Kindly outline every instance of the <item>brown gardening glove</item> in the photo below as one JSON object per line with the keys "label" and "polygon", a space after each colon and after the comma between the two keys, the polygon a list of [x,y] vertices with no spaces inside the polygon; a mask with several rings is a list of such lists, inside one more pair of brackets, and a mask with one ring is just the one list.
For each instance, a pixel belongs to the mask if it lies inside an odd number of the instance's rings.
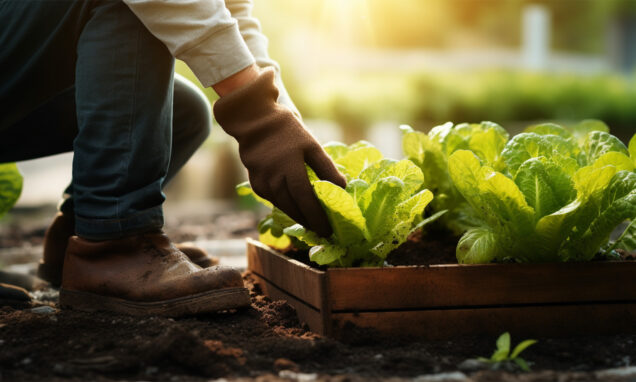
{"label": "brown gardening glove", "polygon": [[219,99],[213,107],[215,118],[224,130],[238,141],[240,158],[248,170],[250,183],[255,193],[271,202],[297,222],[324,237],[329,236],[332,231],[325,213],[315,195],[304,166],[305,162],[313,169],[319,178],[329,181],[344,188],[347,180],[336,168],[333,162],[315,139],[289,109],[277,103],[279,92],[274,83],[275,74],[273,70],[263,70],[256,80]]}

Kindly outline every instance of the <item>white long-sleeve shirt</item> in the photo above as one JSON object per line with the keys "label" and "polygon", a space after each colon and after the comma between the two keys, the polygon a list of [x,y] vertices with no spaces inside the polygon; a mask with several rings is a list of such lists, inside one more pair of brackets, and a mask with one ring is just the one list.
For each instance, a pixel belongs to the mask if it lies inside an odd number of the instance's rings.
{"label": "white long-sleeve shirt", "polygon": [[280,78],[280,69],[277,63],[269,57],[267,50],[268,41],[262,33],[258,20],[251,16],[253,0],[123,0],[152,34],[165,44],[173,56],[185,62],[197,77],[204,87],[208,87],[221,81],[255,63],[261,67],[272,67],[276,70],[278,87],[280,92],[279,101],[298,114],[297,110],[286,91]]}

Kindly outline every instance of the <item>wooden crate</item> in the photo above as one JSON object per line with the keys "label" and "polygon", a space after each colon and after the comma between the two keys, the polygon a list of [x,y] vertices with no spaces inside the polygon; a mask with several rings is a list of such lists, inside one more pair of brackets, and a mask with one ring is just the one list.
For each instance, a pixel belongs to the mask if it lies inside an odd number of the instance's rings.
{"label": "wooden crate", "polygon": [[404,266],[381,268],[344,268],[321,271],[289,258],[254,240],[247,239],[248,268],[259,282],[264,294],[273,299],[284,299],[294,306],[301,321],[307,323],[311,330],[320,334],[338,337],[340,331],[348,321],[360,327],[371,327],[388,334],[424,337],[430,339],[443,339],[473,335],[497,335],[505,331],[524,336],[568,336],[582,334],[636,333],[636,262],[607,262],[536,264],[512,264]]}

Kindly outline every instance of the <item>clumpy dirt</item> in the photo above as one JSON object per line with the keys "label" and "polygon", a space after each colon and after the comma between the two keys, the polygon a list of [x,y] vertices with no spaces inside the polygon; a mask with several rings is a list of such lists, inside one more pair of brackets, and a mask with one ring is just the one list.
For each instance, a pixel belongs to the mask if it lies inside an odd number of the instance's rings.
{"label": "clumpy dirt", "polygon": [[[57,309],[57,291],[50,288],[33,292],[34,303],[0,302],[0,381],[124,381],[207,381],[219,378],[252,381],[360,381],[412,379],[421,375],[461,370],[473,381],[576,381],[609,380],[594,373],[599,370],[628,366],[636,362],[636,335],[604,336],[586,336],[574,338],[538,338],[539,342],[521,354],[531,365],[533,372],[476,370],[460,366],[467,359],[493,354],[496,337],[473,337],[447,341],[431,341],[383,336],[371,330],[351,327],[339,341],[314,334],[298,321],[294,308],[283,301],[270,301],[247,271],[243,277],[252,299],[252,305],[244,310],[176,319],[160,317],[134,317],[101,312],[91,313]],[[218,215],[194,221],[187,217],[169,222],[167,229],[176,241],[204,237],[237,237],[254,234],[256,218],[248,213]],[[427,253],[425,263],[454,263],[454,238],[437,233],[429,234],[426,239],[416,234],[389,258],[392,265],[422,264],[421,252]],[[18,227],[0,232],[0,247],[41,243],[43,227],[24,230]],[[512,344],[523,341],[513,333]]]}
{"label": "clumpy dirt", "polygon": [[418,231],[409,236],[408,241],[401,245],[394,251],[389,254],[387,258],[387,263],[398,266],[401,265],[421,265],[444,264],[457,264],[455,249],[459,238],[444,230],[439,230],[425,233]]}
{"label": "clumpy dirt", "polygon": [[[419,375],[456,370],[462,361],[479,356],[489,356],[494,348],[494,338],[467,338],[451,341],[420,341],[409,338],[385,337],[371,331],[352,328],[350,335],[339,341],[315,335],[299,322],[293,308],[283,301],[272,301],[262,295],[249,274],[243,276],[250,290],[252,304],[248,309],[202,316],[174,319],[158,317],[133,317],[100,312],[93,313],[65,310],[36,314],[26,307],[3,306],[0,310],[0,368],[3,381],[50,380],[185,380],[200,381],[212,378],[270,376],[262,380],[274,380],[286,370],[298,373],[317,373],[321,380],[366,380],[393,377],[413,378]],[[585,375],[589,379],[593,370],[629,365],[636,359],[636,335],[550,339],[544,338],[523,353],[538,375],[545,371],[559,371],[564,375]],[[551,380],[547,379],[528,379],[519,373],[480,371],[471,375],[474,381],[501,380],[505,375],[507,380]],[[513,343],[519,342],[522,338],[513,338]]]}

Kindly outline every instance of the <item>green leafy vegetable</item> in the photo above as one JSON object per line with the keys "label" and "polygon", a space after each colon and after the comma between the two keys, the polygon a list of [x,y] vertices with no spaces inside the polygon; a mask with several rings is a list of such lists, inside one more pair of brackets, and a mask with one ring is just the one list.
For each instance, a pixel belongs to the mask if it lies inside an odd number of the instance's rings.
{"label": "green leafy vegetable", "polygon": [[519,356],[521,352],[538,342],[536,340],[528,339],[530,340],[525,340],[520,343],[511,351],[511,339],[510,335],[507,331],[499,337],[496,342],[496,349],[490,358],[479,357],[478,360],[484,362],[493,364],[498,366],[505,363],[514,362],[522,371],[530,371],[530,368],[527,362]]}
{"label": "green leafy vegetable", "polygon": [[631,139],[629,143],[628,148],[629,154],[635,166],[636,166],[636,133]]}
{"label": "green leafy vegetable", "polygon": [[479,218],[454,185],[448,171],[448,157],[457,150],[472,150],[485,163],[496,168],[501,167],[501,152],[508,139],[508,133],[500,126],[491,122],[483,122],[479,124],[467,124],[453,125],[451,122],[435,127],[427,134],[413,130],[411,127],[404,125],[400,127],[403,132],[403,150],[407,158],[420,167],[426,180],[427,187],[435,194],[435,198],[431,203],[432,212],[448,211],[440,220],[445,226],[458,235],[479,224]]}
{"label": "green leafy vegetable", "polygon": [[632,220],[619,237],[605,252],[609,252],[615,249],[621,249],[630,252],[636,251],[636,220]]}
{"label": "green leafy vegetable", "polygon": [[458,150],[451,154],[448,160],[449,173],[454,185],[479,217],[477,227],[470,228],[459,241],[456,252],[459,263],[482,263],[507,260],[528,262],[586,261],[592,259],[607,242],[613,229],[623,221],[636,219],[636,177],[634,159],[622,142],[602,129],[604,125],[590,121],[578,128],[588,131],[583,139],[579,139],[569,130],[554,124],[532,126],[506,143],[501,153],[499,171],[492,167],[492,161],[472,150]]}
{"label": "green leafy vegetable", "polygon": [[[423,188],[424,175],[418,166],[409,160],[399,160],[385,159],[377,149],[367,142],[362,141],[350,146],[339,143],[325,144],[325,149],[348,179],[347,189],[343,189],[329,182],[320,180],[309,171],[309,177],[317,197],[324,208],[333,230],[332,237],[322,238],[296,223],[276,208],[260,223],[261,240],[265,240],[267,244],[280,244],[279,238],[288,236],[296,247],[308,247],[310,259],[320,265],[337,266],[381,266],[389,253],[403,243],[412,232],[443,214],[439,213],[424,220],[423,211],[433,198],[431,191]],[[238,186],[239,194],[247,194],[252,192],[247,183]]]}
{"label": "green leafy vegetable", "polygon": [[22,191],[23,179],[15,163],[6,163],[4,164],[0,164],[0,217],[7,213],[13,206],[18,199]]}

